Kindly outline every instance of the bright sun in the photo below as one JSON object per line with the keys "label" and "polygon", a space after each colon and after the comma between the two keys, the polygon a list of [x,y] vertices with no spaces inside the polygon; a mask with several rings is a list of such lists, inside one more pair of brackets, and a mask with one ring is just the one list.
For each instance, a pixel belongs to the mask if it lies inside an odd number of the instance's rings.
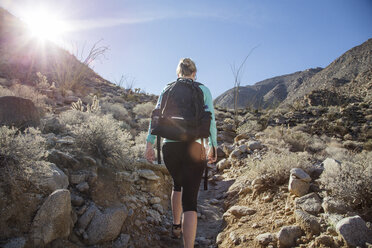
{"label": "bright sun", "polygon": [[63,35],[67,30],[67,25],[59,18],[45,11],[39,11],[31,13],[23,18],[30,30],[32,36],[42,41],[49,40],[57,43],[61,41]]}

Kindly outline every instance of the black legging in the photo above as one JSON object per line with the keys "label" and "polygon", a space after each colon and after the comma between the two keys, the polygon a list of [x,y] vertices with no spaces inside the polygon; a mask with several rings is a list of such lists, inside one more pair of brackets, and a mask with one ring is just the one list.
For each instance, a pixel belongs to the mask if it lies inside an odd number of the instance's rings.
{"label": "black legging", "polygon": [[162,151],[165,164],[173,179],[174,185],[174,191],[180,192],[182,188],[182,201],[183,211],[197,211],[197,200],[200,183],[206,164],[206,160],[201,160],[202,150],[201,144],[194,142],[195,143],[177,142],[168,142],[163,145]]}

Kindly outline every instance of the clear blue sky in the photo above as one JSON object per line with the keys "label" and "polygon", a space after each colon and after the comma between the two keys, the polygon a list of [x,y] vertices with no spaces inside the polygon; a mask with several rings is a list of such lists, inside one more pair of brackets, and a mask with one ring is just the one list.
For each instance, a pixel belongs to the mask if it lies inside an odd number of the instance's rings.
{"label": "clear blue sky", "polygon": [[86,41],[89,45],[100,39],[104,39],[101,45],[107,45],[111,48],[103,61],[94,65],[94,69],[103,77],[113,82],[123,74],[136,79],[135,87],[140,87],[150,93],[158,94],[165,84],[175,79],[176,65],[181,57],[190,57],[195,60],[198,68],[197,80],[209,86],[214,98],[233,87],[233,76],[230,69],[230,64],[239,64],[253,47],[260,45],[249,58],[246,64],[241,85],[249,85],[268,78],[314,67],[324,67],[349,49],[362,43],[372,37],[372,0],[319,0],[307,1],[297,0],[273,1],[259,0],[230,0],[180,1],[170,0],[160,1],[148,0],[144,1],[108,0],[64,0],[33,1],[21,0],[0,0],[0,4],[14,14],[20,17],[27,11],[32,11],[41,5],[76,28],[64,34],[64,40],[68,42],[74,41],[81,45]]}

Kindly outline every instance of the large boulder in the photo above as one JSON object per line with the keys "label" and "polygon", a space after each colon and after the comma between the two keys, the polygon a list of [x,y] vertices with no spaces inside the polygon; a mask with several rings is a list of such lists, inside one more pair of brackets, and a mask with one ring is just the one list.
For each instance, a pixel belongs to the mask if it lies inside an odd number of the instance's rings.
{"label": "large boulder", "polygon": [[9,162],[5,167],[0,167],[0,231],[0,238],[5,239],[17,236],[22,233],[29,233],[31,225],[37,211],[47,196],[57,189],[67,188],[68,184],[68,178],[58,167],[48,162],[40,161],[35,163],[31,166],[24,166],[21,164],[13,163]]}
{"label": "large boulder", "polygon": [[30,181],[38,187],[45,190],[49,193],[54,191],[58,189],[65,189],[68,187],[69,183],[68,178],[65,173],[54,164],[53,163],[43,162],[34,167],[32,173],[30,173]]}
{"label": "large boulder", "polygon": [[354,216],[352,217],[348,217],[343,219],[337,223],[336,229],[337,233],[341,236],[349,247],[355,247],[357,246],[364,247],[366,242],[371,243],[372,243],[372,231],[366,226],[366,222],[359,216]]}
{"label": "large boulder", "polygon": [[72,228],[73,224],[71,216],[71,203],[70,192],[65,189],[60,189],[55,191],[50,195],[46,199],[38,211],[34,219],[32,224],[31,231],[30,240],[34,247],[41,247],[45,245],[58,238],[63,238],[68,236]]}
{"label": "large boulder", "polygon": [[87,243],[91,245],[109,241],[116,239],[119,234],[123,224],[128,214],[127,210],[123,205],[122,207],[110,208],[105,210],[104,213],[99,212],[95,212],[95,213],[86,231],[88,238]]}
{"label": "large boulder", "polygon": [[18,128],[25,128],[31,126],[35,127],[40,125],[40,116],[38,111],[34,104],[31,100],[13,96],[5,96],[0,98],[0,125],[14,126]]}

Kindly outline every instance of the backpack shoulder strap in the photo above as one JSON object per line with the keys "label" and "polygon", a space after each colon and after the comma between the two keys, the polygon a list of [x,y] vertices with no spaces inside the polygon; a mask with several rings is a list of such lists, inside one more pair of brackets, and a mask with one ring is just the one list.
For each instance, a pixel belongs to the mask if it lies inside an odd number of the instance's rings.
{"label": "backpack shoulder strap", "polygon": [[161,149],[161,138],[158,134],[157,137],[157,156],[158,164],[161,164],[161,151],[160,153]]}

